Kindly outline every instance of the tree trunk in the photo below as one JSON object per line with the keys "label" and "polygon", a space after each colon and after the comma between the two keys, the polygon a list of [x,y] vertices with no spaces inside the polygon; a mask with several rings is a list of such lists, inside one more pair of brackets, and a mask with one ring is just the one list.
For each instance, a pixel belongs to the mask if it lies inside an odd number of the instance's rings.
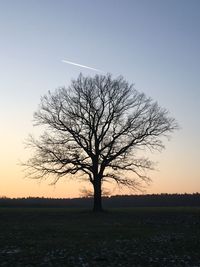
{"label": "tree trunk", "polygon": [[94,195],[93,210],[95,212],[101,212],[103,211],[102,206],[102,199],[101,184],[101,179],[97,178],[98,179],[95,179],[93,184],[94,190]]}

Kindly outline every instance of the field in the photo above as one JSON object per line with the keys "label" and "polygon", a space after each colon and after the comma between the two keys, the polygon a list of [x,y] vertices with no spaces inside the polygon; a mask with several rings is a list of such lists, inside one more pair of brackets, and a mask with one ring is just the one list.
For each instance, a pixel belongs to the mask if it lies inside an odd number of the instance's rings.
{"label": "field", "polygon": [[111,209],[101,214],[97,214],[81,209],[51,208],[0,208],[0,266],[37,266],[98,267],[102,266],[106,267],[113,266],[117,267],[148,266],[182,266],[195,267],[200,266],[200,208],[143,208]]}

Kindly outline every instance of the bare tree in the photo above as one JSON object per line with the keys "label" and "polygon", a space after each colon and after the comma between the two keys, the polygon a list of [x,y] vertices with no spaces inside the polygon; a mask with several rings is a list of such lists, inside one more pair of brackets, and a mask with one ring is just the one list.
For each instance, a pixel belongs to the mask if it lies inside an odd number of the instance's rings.
{"label": "bare tree", "polygon": [[28,143],[31,147],[35,149],[34,155],[24,164],[31,169],[32,178],[45,178],[51,176],[54,184],[62,177],[72,174],[76,177],[90,180],[94,190],[94,202],[93,211],[102,211],[102,182],[114,180],[117,184],[127,186],[132,188],[136,188],[141,185],[137,181],[148,182],[149,178],[145,174],[145,170],[152,169],[152,162],[144,157],[138,157],[137,152],[145,148],[152,150],[164,148],[161,138],[167,134],[174,131],[178,127],[176,121],[168,115],[168,111],[160,107],[144,94],[139,92],[121,76],[114,80],[110,74],[104,75],[97,75],[94,77],[84,77],[81,73],[77,80],[73,80],[71,84],[68,88],[61,88],[52,93],[50,92],[41,99],[41,103],[38,111],[34,114],[34,118],[37,125],[45,127],[43,134],[37,139],[30,137]]}

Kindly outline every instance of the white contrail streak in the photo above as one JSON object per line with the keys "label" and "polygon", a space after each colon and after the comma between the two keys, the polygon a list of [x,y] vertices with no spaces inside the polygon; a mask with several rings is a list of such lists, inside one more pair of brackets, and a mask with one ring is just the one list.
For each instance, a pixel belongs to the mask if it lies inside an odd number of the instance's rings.
{"label": "white contrail streak", "polygon": [[80,67],[85,68],[96,71],[100,72],[104,72],[103,71],[98,69],[83,65],[79,64],[69,61],[65,60],[60,60],[64,63],[65,63],[73,65]]}

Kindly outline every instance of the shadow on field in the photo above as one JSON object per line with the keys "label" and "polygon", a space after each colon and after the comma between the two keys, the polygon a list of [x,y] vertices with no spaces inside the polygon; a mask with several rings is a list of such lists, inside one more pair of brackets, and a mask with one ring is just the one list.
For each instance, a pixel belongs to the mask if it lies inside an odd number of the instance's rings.
{"label": "shadow on field", "polygon": [[0,238],[0,266],[79,266],[89,267],[98,266],[165,266],[200,266],[199,252],[200,250],[200,208],[145,208],[109,209],[102,213],[95,214],[88,210],[84,209],[46,208],[0,208],[0,225],[1,229]]}

